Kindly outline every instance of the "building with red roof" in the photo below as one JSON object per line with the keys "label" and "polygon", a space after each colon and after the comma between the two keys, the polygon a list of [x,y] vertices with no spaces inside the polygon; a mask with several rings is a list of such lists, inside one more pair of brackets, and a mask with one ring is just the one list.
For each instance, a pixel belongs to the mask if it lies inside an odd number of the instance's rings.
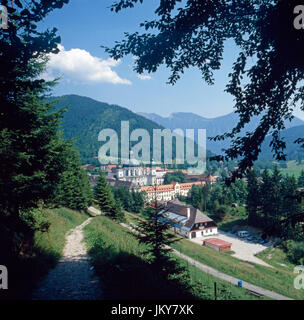
{"label": "building with red roof", "polygon": [[227,252],[231,251],[231,249],[232,243],[230,243],[221,239],[215,238],[210,238],[203,241],[203,245],[219,252]]}
{"label": "building with red roof", "polygon": [[156,201],[169,201],[174,199],[178,197],[179,196],[187,196],[193,185],[201,185],[203,186],[207,183],[203,182],[195,182],[185,183],[171,182],[171,184],[164,185],[150,186],[144,186],[140,188],[140,191],[146,193],[146,199],[149,203],[150,202],[156,199],[158,200]]}

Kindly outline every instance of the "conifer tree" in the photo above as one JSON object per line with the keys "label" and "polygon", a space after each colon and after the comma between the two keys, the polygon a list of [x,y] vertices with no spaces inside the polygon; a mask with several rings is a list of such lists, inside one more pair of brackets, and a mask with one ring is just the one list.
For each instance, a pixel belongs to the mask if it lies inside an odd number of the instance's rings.
{"label": "conifer tree", "polygon": [[155,192],[155,198],[150,205],[146,207],[145,212],[146,219],[140,221],[137,227],[137,236],[140,242],[145,245],[145,249],[143,253],[146,259],[150,264],[154,271],[158,273],[164,280],[169,282],[178,286],[183,286],[184,289],[189,289],[189,274],[186,269],[179,264],[170,254],[171,250],[170,245],[178,240],[173,233],[168,232],[169,226],[165,219],[165,210],[162,204],[158,203]]}
{"label": "conifer tree", "polygon": [[253,169],[248,172],[247,177],[248,181],[247,188],[248,192],[246,202],[246,207],[248,215],[248,223],[251,225],[257,225],[258,221],[258,207],[260,203],[260,193],[259,186],[255,170]]}
{"label": "conifer tree", "polygon": [[303,188],[304,186],[304,170],[301,170],[300,176],[298,178],[298,187]]}
{"label": "conifer tree", "polygon": [[[56,186],[65,167],[65,161],[63,155],[66,145],[62,137],[58,132],[58,128],[62,112],[54,112],[52,104],[47,101],[48,91],[56,82],[46,82],[38,77],[44,71],[47,60],[47,55],[51,53],[58,53],[58,46],[60,39],[56,33],[56,29],[44,31],[37,29],[37,24],[56,8],[61,8],[68,0],[40,1],[31,1],[26,9],[21,1],[14,1],[14,7],[10,1],[1,1],[8,9],[8,29],[1,29],[0,38],[0,135],[0,234],[10,242],[10,248],[21,248],[23,239],[31,242],[33,235],[33,224],[28,224],[22,217],[24,212],[30,213],[35,208],[53,197]],[[6,245],[2,240],[1,247]]]}
{"label": "conifer tree", "polygon": [[114,206],[115,204],[114,197],[109,184],[107,183],[105,173],[101,172],[94,190],[95,194],[95,198],[99,206],[101,211],[105,213],[106,215],[111,216],[113,212]]}
{"label": "conifer tree", "polygon": [[114,220],[118,221],[119,222],[123,222],[125,220],[125,216],[122,208],[122,204],[120,200],[118,199],[117,198],[114,202],[113,208],[111,210],[109,214],[109,218],[110,217]]}

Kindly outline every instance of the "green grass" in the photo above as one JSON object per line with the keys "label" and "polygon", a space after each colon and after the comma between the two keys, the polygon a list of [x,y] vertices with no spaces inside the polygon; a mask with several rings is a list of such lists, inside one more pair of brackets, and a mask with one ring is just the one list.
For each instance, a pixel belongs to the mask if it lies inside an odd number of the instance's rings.
{"label": "green grass", "polygon": [[286,174],[291,175],[296,175],[294,176],[299,177],[302,169],[303,171],[304,169],[304,162],[303,160],[301,164],[296,163],[298,162],[296,161],[288,161],[287,164],[287,168],[280,168],[281,173],[284,175]]}
{"label": "green grass", "polygon": [[[182,253],[202,263],[212,267],[222,272],[253,284],[286,296],[296,299],[304,299],[304,290],[296,290],[293,286],[293,281],[295,276],[293,273],[293,268],[287,269],[274,263],[274,268],[259,265],[249,262],[254,267],[249,267],[240,263],[243,261],[231,256],[229,253],[219,253],[213,250],[192,242],[184,238],[177,236],[180,240],[171,246],[173,247]],[[233,220],[230,222],[225,221],[227,231],[231,229],[231,227],[237,223],[243,223],[243,219],[238,220]],[[132,222],[136,223],[136,215],[132,214],[127,214],[127,219],[131,219]],[[272,265],[272,264],[266,260],[264,261]],[[281,262],[286,264],[286,262]]]}
{"label": "green grass", "polygon": [[293,286],[293,281],[295,276],[291,270],[286,270],[282,267],[274,266],[275,268],[267,267],[252,263],[249,264],[254,267],[249,267],[240,263],[242,261],[233,257],[228,254],[223,254],[189,241],[190,240],[183,239],[172,245],[175,249],[202,263],[212,267],[222,272],[253,284],[275,292],[296,299],[304,299],[304,294],[303,290],[296,290]]}
{"label": "green grass", "polygon": [[29,254],[20,256],[17,258],[11,258],[8,263],[9,277],[9,286],[8,290],[5,290],[5,295],[1,298],[8,299],[29,299],[32,291],[36,287],[39,280],[46,275],[49,270],[55,266],[62,253],[65,243],[65,236],[68,231],[81,223],[89,217],[85,214],[65,208],[61,208],[59,209],[47,209],[43,210],[43,213],[50,224],[50,226],[47,232],[36,232],[34,236],[34,246],[33,251]]}
{"label": "green grass", "polygon": [[[100,216],[94,219],[84,230],[85,234],[85,239],[97,273],[101,278],[106,299],[126,299],[130,300],[153,299],[213,299],[213,286],[216,281],[219,292],[218,296],[222,299],[233,299],[237,300],[246,299],[259,299],[250,295],[243,289],[209,275],[196,268],[180,258],[176,258],[179,264],[185,266],[189,272],[191,287],[197,288],[190,292],[181,286],[173,286],[167,283],[157,274],[151,270],[151,266],[146,261],[142,252],[144,245],[140,244],[134,235],[130,230],[123,227],[106,217]],[[137,219],[128,214],[126,218],[133,222]],[[194,284],[200,284],[195,287]]]}
{"label": "green grass", "polygon": [[257,257],[258,257],[267,263],[273,266],[278,269],[282,270],[284,272],[288,271],[291,273],[293,273],[294,268],[296,265],[290,262],[287,257],[285,252],[279,247],[273,247],[275,248],[270,248],[258,254]]}
{"label": "green grass", "polygon": [[54,264],[62,256],[62,252],[65,244],[65,235],[70,229],[74,228],[84,222],[88,217],[86,214],[66,208],[58,208],[60,209],[45,210],[48,216],[48,220],[50,223],[50,227],[47,233],[36,232],[35,237],[35,245],[37,249],[45,255],[49,257],[53,257]]}

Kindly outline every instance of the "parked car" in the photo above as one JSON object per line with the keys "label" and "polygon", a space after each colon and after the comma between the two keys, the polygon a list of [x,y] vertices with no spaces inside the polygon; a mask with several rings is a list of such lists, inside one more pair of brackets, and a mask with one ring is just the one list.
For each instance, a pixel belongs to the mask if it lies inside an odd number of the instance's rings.
{"label": "parked car", "polygon": [[250,235],[245,238],[249,241],[254,241],[254,237]]}
{"label": "parked car", "polygon": [[237,230],[233,229],[231,229],[230,233],[232,234],[236,234],[237,232]]}
{"label": "parked car", "polygon": [[261,239],[260,244],[264,244],[268,243],[268,240],[262,240]]}
{"label": "parked car", "polygon": [[246,238],[251,235],[249,233],[248,231],[238,231],[237,235],[241,238]]}

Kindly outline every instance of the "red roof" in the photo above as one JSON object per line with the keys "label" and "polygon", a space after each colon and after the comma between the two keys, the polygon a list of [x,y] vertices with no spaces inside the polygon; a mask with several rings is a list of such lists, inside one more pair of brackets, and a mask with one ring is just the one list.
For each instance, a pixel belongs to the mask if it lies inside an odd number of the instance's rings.
{"label": "red roof", "polygon": [[227,242],[223,240],[216,238],[209,238],[211,239],[207,239],[203,241],[217,246],[218,247],[223,248],[227,247],[231,247],[232,243]]}

